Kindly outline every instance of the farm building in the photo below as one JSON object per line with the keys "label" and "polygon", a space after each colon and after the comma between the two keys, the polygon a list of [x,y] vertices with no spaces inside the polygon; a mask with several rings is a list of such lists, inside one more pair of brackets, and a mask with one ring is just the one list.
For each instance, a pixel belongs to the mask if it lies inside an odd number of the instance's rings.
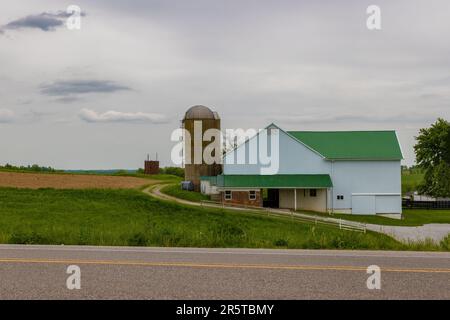
{"label": "farm building", "polygon": [[[195,151],[202,150],[210,143],[202,140],[200,145],[196,145],[196,136],[202,137],[208,129],[215,129],[220,130],[221,124],[220,118],[217,112],[213,112],[210,108],[200,105],[196,105],[187,110],[182,121],[182,128],[188,132],[191,138],[183,137],[184,143],[185,171],[185,180],[190,182],[192,184],[195,191],[200,191],[200,176],[205,175],[209,175],[214,176],[222,172],[222,168],[220,164],[206,164],[203,158],[196,164]],[[213,142],[220,146],[220,141]],[[192,150],[192,152],[187,152],[187,150]]]}
{"label": "farm building", "polygon": [[[401,214],[401,167],[402,153],[395,131],[285,131],[272,124],[224,156],[223,161],[223,173],[214,177],[201,176],[201,191],[206,194],[211,194],[225,203],[303,210],[360,214]],[[257,145],[264,130],[266,135],[276,131],[278,135],[278,146],[279,154],[277,174],[262,174],[264,165],[259,160],[255,163],[235,163],[229,159],[236,159],[239,153],[249,159],[252,140]],[[269,144],[268,149],[272,148]]]}

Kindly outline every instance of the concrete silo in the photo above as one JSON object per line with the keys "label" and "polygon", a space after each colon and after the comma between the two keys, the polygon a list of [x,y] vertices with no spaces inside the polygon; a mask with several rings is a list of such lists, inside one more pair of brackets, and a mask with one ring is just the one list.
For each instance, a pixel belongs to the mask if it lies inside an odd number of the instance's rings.
{"label": "concrete silo", "polygon": [[[221,129],[221,125],[219,116],[217,112],[214,112],[205,106],[197,105],[188,109],[182,121],[182,126],[190,134],[190,139],[184,138],[184,150],[185,172],[185,181],[192,181],[195,191],[200,191],[200,176],[214,176],[220,174],[222,171],[222,165],[217,163],[213,164],[206,164],[202,156],[195,159],[195,152],[203,154],[204,148],[212,142],[210,141],[203,141],[202,137],[208,129]],[[213,142],[218,144],[219,149],[221,150],[221,140]],[[201,137],[197,137],[201,133]],[[199,145],[198,141],[202,141]],[[199,129],[201,125],[201,130]]]}

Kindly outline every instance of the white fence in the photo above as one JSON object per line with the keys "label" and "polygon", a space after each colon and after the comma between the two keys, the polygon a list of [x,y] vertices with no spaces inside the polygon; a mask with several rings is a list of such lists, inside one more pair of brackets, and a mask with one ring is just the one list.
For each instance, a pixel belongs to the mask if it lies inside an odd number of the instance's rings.
{"label": "white fence", "polygon": [[367,229],[366,224],[362,223],[328,217],[307,214],[301,213],[286,209],[277,209],[245,205],[231,204],[226,204],[219,202],[204,200],[200,202],[202,207],[218,207],[235,209],[244,210],[249,210],[253,211],[264,212],[268,215],[287,216],[303,221],[316,224],[328,225],[330,226],[337,227],[342,230],[347,230],[361,232],[366,233]]}

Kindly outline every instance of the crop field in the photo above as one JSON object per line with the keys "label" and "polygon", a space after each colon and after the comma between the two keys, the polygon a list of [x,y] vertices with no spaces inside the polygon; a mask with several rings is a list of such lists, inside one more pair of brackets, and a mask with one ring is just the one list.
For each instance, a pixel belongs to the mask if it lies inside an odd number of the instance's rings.
{"label": "crop field", "polygon": [[24,188],[31,189],[49,188],[60,189],[124,189],[137,188],[151,184],[155,181],[148,179],[134,177],[120,176],[94,175],[59,174],[26,173],[10,172],[0,172],[0,187]]}

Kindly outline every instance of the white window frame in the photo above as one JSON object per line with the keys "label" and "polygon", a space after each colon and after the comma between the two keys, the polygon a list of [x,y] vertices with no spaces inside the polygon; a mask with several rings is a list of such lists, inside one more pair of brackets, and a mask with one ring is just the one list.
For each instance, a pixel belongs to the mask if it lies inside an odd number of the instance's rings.
{"label": "white window frame", "polygon": [[[257,199],[257,195],[256,190],[252,190],[248,191],[249,196],[249,200],[253,201]],[[252,197],[252,193],[254,193],[253,195]]]}
{"label": "white window frame", "polygon": [[[227,200],[232,200],[232,191],[230,190],[225,190],[224,193],[224,200],[229,201]],[[229,193],[229,196],[226,194]]]}

